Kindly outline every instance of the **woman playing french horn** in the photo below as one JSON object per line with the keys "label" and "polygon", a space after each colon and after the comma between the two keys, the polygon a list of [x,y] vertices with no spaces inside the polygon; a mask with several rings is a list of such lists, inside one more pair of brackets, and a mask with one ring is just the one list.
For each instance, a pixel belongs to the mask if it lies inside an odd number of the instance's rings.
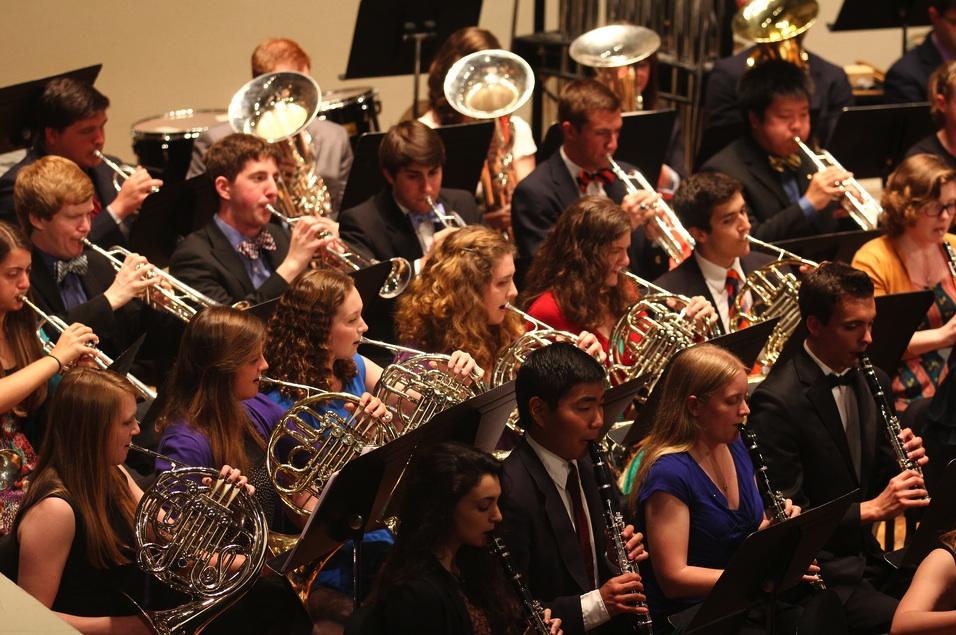
{"label": "woman playing french horn", "polygon": [[9,532],[37,461],[35,449],[40,446],[43,435],[43,407],[52,391],[58,374],[89,352],[88,343],[96,343],[97,339],[89,327],[76,323],[69,326],[48,355],[44,355],[37,331],[37,317],[21,300],[30,290],[31,249],[19,230],[0,221],[0,463],[7,467],[0,471],[0,537]]}
{"label": "woman playing french horn", "polygon": [[[135,564],[133,529],[135,508],[144,494],[123,466],[132,438],[140,431],[136,416],[136,391],[126,378],[110,371],[80,368],[66,374],[50,404],[50,418],[58,424],[49,429],[43,445],[34,479],[15,522],[14,530],[1,552],[4,573],[74,628],[85,633],[152,633],[125,595],[142,600],[144,579]],[[227,464],[220,471],[222,478],[246,487],[246,477]]]}

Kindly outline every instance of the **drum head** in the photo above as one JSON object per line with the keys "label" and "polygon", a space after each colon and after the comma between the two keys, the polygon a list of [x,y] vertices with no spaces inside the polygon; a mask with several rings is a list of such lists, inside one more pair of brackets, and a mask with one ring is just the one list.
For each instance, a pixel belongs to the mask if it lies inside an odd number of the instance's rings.
{"label": "drum head", "polygon": [[371,132],[377,132],[379,128],[377,115],[380,110],[380,104],[376,91],[370,87],[355,87],[328,90],[323,92],[318,114],[320,118],[335,122],[345,127],[350,136]]}
{"label": "drum head", "polygon": [[187,108],[169,112],[135,122],[132,127],[132,134],[134,139],[161,137],[167,139],[176,138],[195,137],[210,127],[228,120],[226,111],[212,109],[204,110]]}

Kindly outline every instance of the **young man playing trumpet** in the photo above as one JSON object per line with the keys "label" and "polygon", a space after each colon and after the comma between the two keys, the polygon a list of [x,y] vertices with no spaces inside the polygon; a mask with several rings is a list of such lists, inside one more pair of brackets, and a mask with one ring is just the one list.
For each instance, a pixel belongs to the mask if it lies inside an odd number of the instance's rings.
{"label": "young man playing trumpet", "polygon": [[[114,171],[103,161],[102,152],[105,142],[105,127],[109,100],[91,85],[71,78],[63,77],[48,82],[36,106],[35,144],[23,160],[0,177],[0,219],[16,224],[14,205],[14,184],[20,171],[43,156],[54,155],[69,159],[82,169],[93,185],[91,226],[88,236],[91,241],[104,247],[126,244],[130,226],[144,199],[156,188],[162,186],[162,181],[153,178],[140,166],[123,181],[118,192],[114,186]],[[106,157],[116,163],[122,163],[117,157]]]}
{"label": "young man playing trumpet", "polygon": [[337,241],[338,225],[330,219],[310,216],[301,218],[292,228],[291,233],[270,222],[273,216],[270,210],[278,201],[277,179],[279,174],[275,148],[260,138],[244,134],[232,134],[215,143],[206,154],[207,176],[212,180],[219,198],[219,209],[206,226],[188,235],[172,254],[169,268],[172,275],[217,302],[231,304],[241,301],[257,304],[278,297],[298,275],[304,271],[319,252]]}
{"label": "young man playing trumpet", "polygon": [[673,207],[681,223],[693,237],[696,243],[692,256],[653,282],[669,291],[690,297],[701,296],[709,300],[719,315],[722,332],[730,332],[735,311],[734,306],[741,286],[751,272],[773,261],[774,257],[758,252],[752,252],[748,238],[751,227],[740,181],[716,172],[701,172],[684,180],[675,194]]}

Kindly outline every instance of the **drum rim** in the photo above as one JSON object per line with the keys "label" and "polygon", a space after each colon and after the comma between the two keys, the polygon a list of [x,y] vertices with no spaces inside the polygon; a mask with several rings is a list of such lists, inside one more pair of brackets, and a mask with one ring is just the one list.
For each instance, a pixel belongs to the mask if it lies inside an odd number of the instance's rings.
{"label": "drum rim", "polygon": [[353,96],[345,99],[337,99],[333,101],[329,101],[323,100],[320,104],[318,113],[321,113],[354,104],[360,104],[369,99],[374,99],[378,97],[378,92],[374,87],[368,86],[352,87],[329,89],[323,93],[323,97],[329,93],[333,93],[338,91],[353,90],[357,91],[361,89],[361,91]]}
{"label": "drum rim", "polygon": [[153,137],[160,138],[187,135],[191,133],[201,133],[213,126],[197,127],[191,127],[171,132],[143,131],[136,129],[136,126],[148,121],[166,118],[171,119],[184,119],[199,114],[208,113],[226,116],[224,120],[216,123],[228,123],[228,110],[219,108],[184,108],[172,110],[156,115],[143,118],[134,122],[131,126],[131,135],[135,138],[149,138]]}

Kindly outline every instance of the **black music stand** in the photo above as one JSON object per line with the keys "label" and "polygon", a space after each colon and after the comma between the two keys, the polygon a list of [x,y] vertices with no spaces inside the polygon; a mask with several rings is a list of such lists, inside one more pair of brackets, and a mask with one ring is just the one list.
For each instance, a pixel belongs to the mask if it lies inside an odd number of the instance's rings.
{"label": "black music stand", "polygon": [[845,107],[840,113],[825,146],[840,163],[858,179],[879,177],[885,179],[901,161],[910,147],[936,129],[929,115],[928,104],[920,103]]}
{"label": "black music stand", "polygon": [[827,24],[830,31],[845,31],[888,28],[902,28],[902,51],[906,53],[908,27],[929,25],[928,12],[929,0],[884,0],[878,3],[871,0],[844,0],[835,22]]}
{"label": "black music stand", "polygon": [[769,603],[769,617],[768,632],[773,632],[774,605],[779,594],[801,583],[806,570],[835,530],[858,493],[853,491],[821,506],[752,534],[739,546],[730,562],[701,605],[670,617],[670,622],[688,634],[729,635],[738,631],[750,609],[763,599]]}
{"label": "black music stand", "polygon": [[884,230],[858,230],[823,234],[807,237],[777,241],[773,244],[796,254],[801,257],[815,262],[832,261],[838,261],[850,264],[857,250],[867,242],[882,235]]}
{"label": "black music stand", "polygon": [[187,180],[166,185],[157,192],[145,198],[136,222],[132,227],[129,239],[131,250],[144,256],[154,265],[161,268],[168,266],[171,255],[180,241],[188,234],[206,225],[219,208],[219,199],[211,179],[205,173]]}
{"label": "black music stand", "polygon": [[938,487],[934,489],[930,504],[924,511],[917,529],[911,541],[901,549],[884,554],[884,559],[895,568],[916,568],[929,553],[940,545],[937,539],[939,535],[956,527],[956,460],[952,460],[945,468]]}
{"label": "black music stand", "polygon": [[93,85],[103,64],[94,65],[39,79],[0,88],[0,154],[28,147],[35,141],[32,137],[37,123],[34,119],[37,103],[47,83],[54,79],[68,77]]}
{"label": "black music stand", "polygon": [[[443,126],[436,129],[446,149],[446,160],[443,170],[442,187],[460,189],[470,192],[476,191],[494,129],[492,120],[472,123]],[[380,191],[387,185],[379,165],[378,150],[386,132],[373,132],[352,138],[354,160],[344,192],[341,209],[345,210],[360,204]]]}
{"label": "black music stand", "polygon": [[413,74],[413,117],[419,117],[417,110],[419,98],[420,74],[426,72],[438,47],[454,32],[464,27],[477,25],[481,10],[482,0],[460,0],[456,2],[441,2],[437,0],[362,0],[359,7],[348,63],[343,79],[352,79]]}
{"label": "black music stand", "polygon": [[[650,183],[656,186],[675,122],[677,114],[675,109],[640,111],[623,114],[620,139],[615,159],[629,163],[637,168],[647,179]],[[564,141],[560,122],[556,122],[548,129],[536,155],[536,160],[539,165],[558,150]]]}

